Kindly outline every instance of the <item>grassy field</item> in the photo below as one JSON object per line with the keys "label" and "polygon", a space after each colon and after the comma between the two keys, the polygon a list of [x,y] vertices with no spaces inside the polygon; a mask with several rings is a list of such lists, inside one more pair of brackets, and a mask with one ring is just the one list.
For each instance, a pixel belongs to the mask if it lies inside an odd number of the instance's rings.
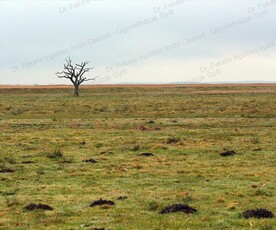
{"label": "grassy field", "polygon": [[[82,87],[79,98],[72,97],[72,89],[68,88],[0,88],[0,172],[0,229],[93,229],[97,228],[114,229],[258,229],[269,230],[276,226],[275,218],[269,219],[244,219],[241,215],[246,209],[265,208],[276,214],[275,196],[276,160],[276,88],[273,84],[236,86],[230,85],[205,86],[127,87]],[[195,214],[176,213],[159,214],[163,207],[177,203],[185,203],[198,210]],[[55,209],[52,211],[28,211],[23,208],[30,203],[48,204]],[[114,201],[115,206],[88,207],[92,202],[101,198]],[[219,153],[226,150],[235,150],[236,156],[222,157]],[[151,152],[153,156],[138,156],[145,152]],[[97,163],[83,162],[89,159],[95,159]]]}

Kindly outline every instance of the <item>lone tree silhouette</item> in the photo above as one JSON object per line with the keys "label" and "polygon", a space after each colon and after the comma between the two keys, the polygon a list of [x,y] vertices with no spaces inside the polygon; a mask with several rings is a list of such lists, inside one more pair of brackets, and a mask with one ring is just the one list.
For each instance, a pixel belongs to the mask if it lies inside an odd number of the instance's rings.
{"label": "lone tree silhouette", "polygon": [[64,69],[62,72],[58,72],[55,74],[59,77],[57,78],[64,78],[68,79],[73,83],[74,87],[74,96],[79,96],[79,86],[84,82],[94,80],[98,77],[93,78],[89,78],[83,77],[84,74],[90,70],[94,68],[95,67],[90,68],[86,67],[89,62],[87,61],[83,62],[80,64],[75,64],[75,66],[73,66],[70,58],[69,56],[66,60],[65,58],[66,64],[64,64]]}

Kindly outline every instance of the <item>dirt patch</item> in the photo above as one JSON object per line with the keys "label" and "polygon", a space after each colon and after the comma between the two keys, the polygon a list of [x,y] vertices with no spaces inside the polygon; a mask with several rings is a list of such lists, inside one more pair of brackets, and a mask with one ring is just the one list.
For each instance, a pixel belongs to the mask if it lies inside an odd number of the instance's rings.
{"label": "dirt patch", "polygon": [[98,162],[94,159],[85,159],[87,160],[83,160],[83,162],[90,163],[96,163]]}
{"label": "dirt patch", "polygon": [[148,156],[146,157],[150,156],[154,156],[154,154],[153,153],[145,152],[146,153],[141,153],[137,155],[140,156]]}
{"label": "dirt patch", "polygon": [[3,168],[5,169],[0,169],[0,173],[11,173],[15,172],[15,170],[7,168]]}
{"label": "dirt patch", "polygon": [[248,218],[259,218],[257,219],[264,218],[273,218],[274,216],[272,212],[266,209],[257,209],[253,210],[248,210],[244,212],[243,212],[242,216],[247,219]]}
{"label": "dirt patch", "polygon": [[128,198],[127,196],[120,196],[116,199],[119,200],[124,200]]}
{"label": "dirt patch", "polygon": [[35,210],[53,210],[53,209],[52,207],[48,205],[42,204],[38,203],[40,204],[29,203],[31,204],[26,205],[24,208],[24,209],[32,211]]}
{"label": "dirt patch", "polygon": [[231,156],[236,154],[236,152],[232,150],[229,151],[221,152],[220,155],[225,157],[226,156]]}
{"label": "dirt patch", "polygon": [[92,207],[104,205],[107,205],[112,206],[116,204],[112,201],[108,200],[103,200],[102,199],[94,201],[88,206]]}
{"label": "dirt patch", "polygon": [[159,213],[164,214],[165,214],[173,212],[183,212],[189,214],[197,212],[197,210],[185,204],[173,204],[175,205],[171,205],[166,207]]}

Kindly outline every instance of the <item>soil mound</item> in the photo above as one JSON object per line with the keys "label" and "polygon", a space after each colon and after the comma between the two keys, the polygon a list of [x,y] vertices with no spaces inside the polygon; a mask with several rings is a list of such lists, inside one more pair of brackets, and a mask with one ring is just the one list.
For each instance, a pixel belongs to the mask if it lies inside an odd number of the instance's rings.
{"label": "soil mound", "polygon": [[147,128],[145,126],[141,125],[137,127],[138,130],[142,130],[143,131],[147,130]]}
{"label": "soil mound", "polygon": [[5,169],[0,169],[0,173],[11,173],[15,172],[15,170],[7,168],[3,168]]}
{"label": "soil mound", "polygon": [[33,164],[35,162],[31,161],[22,161],[21,164]]}
{"label": "soil mound", "polygon": [[253,151],[261,151],[263,149],[259,148],[255,148],[257,149],[253,149]]}
{"label": "soil mound", "polygon": [[169,137],[166,142],[168,144],[173,144],[177,143],[181,141],[180,138],[174,137]]}
{"label": "soil mound", "polygon": [[143,153],[138,154],[138,156],[154,156],[154,154],[147,152]]}
{"label": "soil mound", "polygon": [[96,160],[91,158],[92,159],[88,159],[82,161],[84,162],[89,163],[97,163],[97,161]]}
{"label": "soil mound", "polygon": [[165,214],[173,212],[183,212],[188,214],[197,212],[197,210],[185,204],[173,204],[175,205],[171,205],[166,207],[159,213],[164,214]]}
{"label": "soil mound", "polygon": [[57,163],[65,164],[69,164],[74,163],[70,160],[63,160],[65,159],[62,160]]}
{"label": "soil mound", "polygon": [[31,211],[34,210],[53,210],[53,209],[52,207],[48,205],[42,204],[38,203],[40,204],[29,203],[31,204],[26,205],[24,208]]}
{"label": "soil mound", "polygon": [[113,152],[109,151],[104,151],[99,153],[102,155],[113,155]]}
{"label": "soil mound", "polygon": [[245,218],[259,218],[257,219],[264,218],[273,218],[274,216],[272,212],[266,209],[256,209],[254,210],[248,210],[244,212],[243,212],[242,216]]}
{"label": "soil mound", "polygon": [[92,207],[104,205],[108,205],[112,206],[116,204],[112,201],[108,200],[104,200],[100,199],[100,200],[93,201],[90,205],[90,207]]}
{"label": "soil mound", "polygon": [[225,157],[226,156],[231,156],[236,154],[236,152],[232,150],[229,151],[221,152],[220,155]]}

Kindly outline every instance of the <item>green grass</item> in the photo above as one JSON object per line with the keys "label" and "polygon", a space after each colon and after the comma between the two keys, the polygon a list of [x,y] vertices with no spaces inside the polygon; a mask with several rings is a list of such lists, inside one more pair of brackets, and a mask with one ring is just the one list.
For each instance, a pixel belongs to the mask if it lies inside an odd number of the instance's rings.
{"label": "green grass", "polygon": [[[94,228],[123,229],[272,229],[276,224],[275,219],[243,219],[240,214],[247,209],[266,208],[276,214],[275,200],[276,126],[276,101],[275,86],[246,86],[242,86],[138,88],[110,87],[104,88],[82,89],[79,98],[73,98],[71,89],[0,89],[0,169],[14,169],[14,173],[0,173],[0,229],[89,229]],[[184,202],[197,209],[198,213],[190,215],[179,213],[163,215],[159,214],[160,210],[167,205]],[[54,211],[27,211],[22,208],[29,203],[43,203],[53,207]],[[88,207],[91,202],[101,198],[115,201],[115,207]],[[218,154],[225,150],[234,150],[238,154],[228,157],[222,157]],[[150,157],[137,156],[143,152],[150,152],[155,155]],[[82,161],[91,158],[98,161],[94,164]],[[116,200],[121,196],[128,196],[126,200]],[[104,151],[109,151],[114,154],[99,154]]]}

